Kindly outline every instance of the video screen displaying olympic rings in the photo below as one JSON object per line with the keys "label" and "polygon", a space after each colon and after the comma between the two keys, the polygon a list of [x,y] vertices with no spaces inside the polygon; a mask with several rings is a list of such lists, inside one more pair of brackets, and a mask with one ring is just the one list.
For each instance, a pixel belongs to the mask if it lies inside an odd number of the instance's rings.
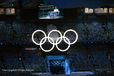
{"label": "video screen displaying olympic rings", "polygon": [[[47,36],[46,33],[42,30],[37,30],[32,33],[32,42],[35,44],[40,46],[41,50],[45,52],[49,52],[53,50],[55,46],[56,46],[56,47],[59,51],[63,52],[67,51],[70,47],[71,45],[76,43],[78,39],[78,35],[76,31],[72,29],[69,29],[65,31],[63,35],[62,34],[59,30],[51,30],[48,34]],[[40,41],[39,43],[35,41],[34,36],[36,33],[37,33],[40,32],[44,34],[44,36]],[[67,38],[66,35],[68,32],[74,32],[76,36],[75,40],[72,42],[69,41],[71,40]],[[52,49],[46,50],[41,46],[48,40],[49,43],[53,45],[51,48]],[[61,49],[58,47],[58,43],[59,45],[63,39],[64,41],[64,42],[68,44],[68,47],[65,49]],[[55,42],[54,39],[51,37],[50,36],[53,32],[57,32],[60,36],[59,38],[58,36]]]}

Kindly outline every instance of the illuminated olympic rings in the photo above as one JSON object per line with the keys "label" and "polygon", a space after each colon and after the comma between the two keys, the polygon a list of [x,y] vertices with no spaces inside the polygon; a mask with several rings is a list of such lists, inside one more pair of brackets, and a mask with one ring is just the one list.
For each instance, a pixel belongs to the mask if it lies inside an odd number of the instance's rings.
{"label": "illuminated olympic rings", "polygon": [[[42,30],[37,30],[32,33],[32,40],[34,44],[39,45],[41,49],[45,52],[49,52],[53,50],[55,46],[56,46],[56,47],[59,51],[63,52],[67,51],[70,47],[71,45],[76,43],[78,39],[78,35],[76,31],[72,29],[68,29],[70,30],[65,31],[63,35],[62,34],[59,30],[53,30],[48,33],[48,35],[46,35],[46,33]],[[34,39],[34,38],[35,33],[39,32],[40,32],[44,34],[44,36],[41,40],[40,43],[36,42]],[[68,32],[74,32],[76,36],[75,40],[74,40],[71,44],[70,39],[67,38],[66,35]],[[46,50],[41,46],[46,42],[46,40],[48,40],[50,44],[54,45],[50,48],[52,49]],[[58,47],[58,43],[59,45],[62,41],[63,39],[64,41],[64,42],[68,44],[68,47],[65,49],[61,49]],[[52,32],[57,32],[60,36],[61,37],[57,37],[56,41],[54,42],[53,38],[49,36],[52,34],[50,33],[54,33]]]}

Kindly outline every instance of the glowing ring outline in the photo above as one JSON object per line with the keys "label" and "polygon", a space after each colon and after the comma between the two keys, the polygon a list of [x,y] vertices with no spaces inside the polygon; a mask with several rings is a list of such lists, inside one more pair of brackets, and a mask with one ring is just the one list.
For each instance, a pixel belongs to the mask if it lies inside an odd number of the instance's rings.
{"label": "glowing ring outline", "polygon": [[[37,30],[33,32],[32,35],[32,40],[34,44],[39,45],[41,44],[39,43],[37,43],[34,39],[34,37],[35,33],[39,32],[43,33],[45,37],[47,37],[45,32],[42,30]],[[43,42],[46,42],[46,38],[45,41]],[[42,42],[42,44],[43,44],[43,43]]]}
{"label": "glowing ring outline", "polygon": [[[69,43],[68,44],[67,42],[68,46],[67,48],[63,50],[58,47],[58,45],[57,43],[56,47],[59,51],[63,52],[67,51],[70,47],[71,43],[70,45],[70,40],[66,37],[62,37],[67,39]],[[58,41],[60,37],[59,37],[56,42]],[[66,42],[65,41],[65,43],[66,43]]]}
{"label": "glowing ring outline", "polygon": [[[78,35],[76,31],[71,29],[70,29],[66,31],[65,32],[63,35],[64,38],[65,36],[66,38],[65,34],[66,36],[67,32],[71,32],[70,31],[75,33],[76,37],[76,39],[71,43],[70,44],[72,44],[76,43],[78,39]],[[65,38],[64,39],[64,40],[68,45],[69,43],[65,40]]]}
{"label": "glowing ring outline", "polygon": [[[58,30],[53,30],[48,33],[48,40],[51,44],[55,45],[59,44],[55,42],[53,44],[49,39],[49,38],[53,38],[49,36],[51,35],[50,34],[53,32],[58,32],[60,36],[60,37],[56,38],[58,39],[59,38],[61,39],[59,42],[63,41],[62,40],[62,35],[60,31]],[[58,40],[56,40],[56,41],[57,41]]]}
{"label": "glowing ring outline", "polygon": [[[55,46],[54,44],[51,49],[47,50],[46,50],[41,46],[44,44],[40,44],[40,45],[41,50],[43,50],[45,52],[49,52],[53,50]],[[45,38],[49,38],[48,37],[44,37],[42,38],[40,43],[45,39],[48,40]],[[53,39],[51,38],[50,38],[53,42],[54,43]]]}

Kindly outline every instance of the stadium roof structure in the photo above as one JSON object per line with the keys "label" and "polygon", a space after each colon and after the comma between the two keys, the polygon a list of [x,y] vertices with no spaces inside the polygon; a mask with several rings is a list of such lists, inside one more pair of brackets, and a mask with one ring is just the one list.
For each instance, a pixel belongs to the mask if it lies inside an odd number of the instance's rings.
{"label": "stadium roof structure", "polygon": [[45,3],[52,4],[56,5],[58,8],[69,8],[82,7],[92,7],[105,6],[109,6],[114,4],[114,0],[44,0]]}
{"label": "stadium roof structure", "polygon": [[110,6],[114,6],[114,0],[0,0],[0,7],[1,5],[5,6],[3,5],[7,6],[12,3],[17,2],[19,2],[20,1],[23,6],[26,7],[35,7],[39,5],[40,4],[44,4],[42,3],[47,4],[49,4],[57,6],[59,8],[69,8],[84,7],[94,7],[92,8],[97,7]]}

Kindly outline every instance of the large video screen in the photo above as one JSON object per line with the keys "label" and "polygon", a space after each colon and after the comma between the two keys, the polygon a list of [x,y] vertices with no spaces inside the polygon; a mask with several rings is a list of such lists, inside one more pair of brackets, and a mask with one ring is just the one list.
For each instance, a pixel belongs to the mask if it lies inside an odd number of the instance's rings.
{"label": "large video screen", "polygon": [[85,8],[85,12],[86,14],[90,14],[94,12],[92,8]]}
{"label": "large video screen", "polygon": [[95,13],[99,14],[102,13],[103,14],[104,13],[108,13],[108,8],[96,8],[95,11]]}
{"label": "large video screen", "polygon": [[89,8],[85,8],[85,14],[95,14],[93,13],[98,14],[109,14],[107,13],[111,14],[114,14],[114,8],[93,8],[95,9]]}
{"label": "large video screen", "polygon": [[4,8],[0,8],[0,15],[4,14]]}
{"label": "large video screen", "polygon": [[14,15],[15,13],[15,8],[6,8],[6,15]]}
{"label": "large video screen", "polygon": [[56,6],[52,5],[40,5],[39,8],[39,17],[37,18],[42,19],[59,19],[63,17],[61,12],[60,11]]}
{"label": "large video screen", "polygon": [[110,14],[114,14],[114,8],[109,8],[109,12]]}

